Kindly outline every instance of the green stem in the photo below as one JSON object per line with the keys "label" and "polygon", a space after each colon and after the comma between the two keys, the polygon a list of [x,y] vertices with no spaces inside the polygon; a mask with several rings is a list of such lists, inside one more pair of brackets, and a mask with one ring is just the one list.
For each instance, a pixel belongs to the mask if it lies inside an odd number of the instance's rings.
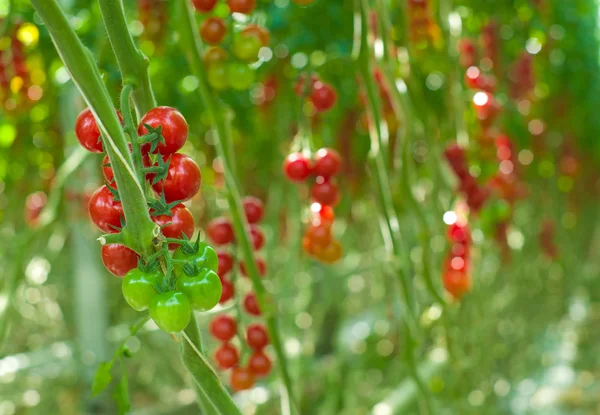
{"label": "green stem", "polygon": [[208,85],[201,56],[201,45],[194,15],[189,0],[179,0],[180,11],[182,13],[179,26],[180,42],[185,53],[192,71],[199,81],[198,91],[204,104],[205,104],[214,127],[216,152],[223,162],[224,174],[230,211],[237,243],[241,250],[248,275],[250,277],[259,306],[264,314],[267,327],[277,358],[279,371],[287,393],[288,405],[291,411],[295,412],[292,383],[287,367],[286,359],[281,342],[275,315],[276,310],[269,295],[262,283],[248,232],[248,227],[242,205],[240,195],[227,153],[226,148],[231,139],[227,116],[222,104],[218,102]]}
{"label": "green stem", "polygon": [[124,128],[127,134],[129,135],[132,148],[132,154],[135,171],[137,175],[137,178],[140,183],[144,183],[144,179],[143,164],[141,152],[141,146],[137,139],[137,131],[135,129],[130,107],[130,99],[134,86],[130,83],[126,83],[121,91],[120,102],[121,112],[124,118]]}
{"label": "green stem", "polygon": [[122,0],[99,0],[100,8],[111,45],[112,45],[123,79],[124,84],[131,82],[135,85],[132,95],[137,111],[138,119],[149,110],[156,106],[156,102],[151,85],[148,71],[149,61],[135,45],[125,19],[124,9]]}

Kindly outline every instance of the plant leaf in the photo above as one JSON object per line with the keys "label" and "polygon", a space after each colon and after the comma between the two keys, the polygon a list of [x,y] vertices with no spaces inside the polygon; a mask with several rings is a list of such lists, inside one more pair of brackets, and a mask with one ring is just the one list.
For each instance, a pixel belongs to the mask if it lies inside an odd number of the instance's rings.
{"label": "plant leaf", "polygon": [[122,368],[123,366],[121,379],[118,384],[117,384],[113,393],[113,397],[116,401],[119,415],[123,415],[127,413],[130,409],[130,402],[128,384],[128,380],[125,365],[121,362]]}
{"label": "plant leaf", "polygon": [[106,362],[101,362],[95,374],[95,375],[92,387],[92,396],[95,396],[102,392],[110,383],[112,379],[111,371],[113,366],[113,360]]}

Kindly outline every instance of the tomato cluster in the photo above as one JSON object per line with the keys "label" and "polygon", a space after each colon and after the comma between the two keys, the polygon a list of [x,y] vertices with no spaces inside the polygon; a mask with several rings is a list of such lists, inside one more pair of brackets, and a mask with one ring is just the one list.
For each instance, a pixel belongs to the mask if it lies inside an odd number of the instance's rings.
{"label": "tomato cluster", "polygon": [[[247,90],[255,79],[255,72],[248,64],[258,61],[259,50],[269,44],[270,36],[269,32],[265,27],[254,24],[247,24],[241,29],[229,34],[230,40],[225,43],[228,33],[228,27],[234,27],[220,17],[210,15],[217,4],[217,0],[192,0],[195,9],[202,15],[203,19],[200,25],[200,35],[203,41],[210,46],[204,54],[203,58],[207,68],[207,79],[212,88],[219,90],[230,88],[237,90]],[[227,5],[232,13],[250,14],[256,7],[256,0],[227,0]],[[232,19],[230,15],[227,19]]]}
{"label": "tomato cluster", "polygon": [[470,266],[469,261],[470,247],[472,243],[470,231],[466,222],[461,219],[448,226],[447,236],[451,244],[451,248],[444,262],[442,280],[445,290],[455,298],[459,299],[471,289],[471,280],[469,274],[469,270]]}
{"label": "tomato cluster", "polygon": [[327,111],[334,107],[337,101],[337,93],[334,87],[320,79],[315,73],[308,78],[304,75],[300,76],[294,88],[296,95],[300,97],[307,97],[310,102],[317,113]]}
{"label": "tomato cluster", "polygon": [[433,19],[429,0],[409,0],[407,9],[409,30],[410,38],[413,43],[426,43],[435,41],[441,37],[440,29]]}
{"label": "tomato cluster", "polygon": [[467,204],[472,211],[475,212],[479,211],[490,195],[489,188],[480,186],[475,177],[473,177],[469,171],[466,156],[464,149],[456,144],[450,144],[445,150],[444,155],[459,180],[459,189],[466,197]]}
{"label": "tomato cluster", "polygon": [[[0,100],[3,110],[10,112],[26,109],[31,103],[32,99],[29,95],[30,88],[32,84],[30,75],[30,71],[27,65],[24,45],[19,38],[18,33],[21,27],[21,23],[16,23],[11,30],[9,41],[9,47],[4,48],[0,46]],[[39,99],[35,94],[34,98]]]}
{"label": "tomato cluster", "polygon": [[144,28],[143,38],[156,44],[160,44],[166,35],[168,26],[168,2],[165,0],[138,0],[139,21],[141,22]]}

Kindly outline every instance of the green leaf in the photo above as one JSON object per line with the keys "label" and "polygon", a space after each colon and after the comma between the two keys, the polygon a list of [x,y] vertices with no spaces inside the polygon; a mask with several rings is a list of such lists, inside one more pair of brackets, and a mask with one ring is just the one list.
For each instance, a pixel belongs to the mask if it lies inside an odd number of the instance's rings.
{"label": "green leaf", "polygon": [[95,374],[95,375],[92,387],[92,396],[95,396],[102,392],[110,383],[112,379],[111,371],[113,365],[113,361],[101,362]]}
{"label": "green leaf", "polygon": [[113,397],[116,401],[119,415],[123,415],[127,413],[130,409],[130,402],[128,384],[128,380],[125,365],[121,362],[123,368],[122,372],[122,376],[113,393]]}

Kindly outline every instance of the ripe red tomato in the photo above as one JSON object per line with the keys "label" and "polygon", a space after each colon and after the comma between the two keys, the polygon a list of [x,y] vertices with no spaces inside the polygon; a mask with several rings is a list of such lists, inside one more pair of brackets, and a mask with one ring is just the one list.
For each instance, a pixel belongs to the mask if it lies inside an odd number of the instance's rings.
{"label": "ripe red tomato", "polygon": [[149,133],[144,124],[149,125],[154,128],[162,127],[162,132],[165,142],[159,143],[154,153],[158,152],[162,155],[169,155],[181,149],[187,140],[188,132],[188,126],[186,121],[182,114],[174,108],[166,106],[159,106],[148,111],[141,120],[138,129],[138,135],[142,136]]}
{"label": "ripe red tomato", "polygon": [[219,277],[223,277],[227,274],[232,270],[234,264],[234,260],[232,254],[228,252],[224,251],[217,252],[218,260],[218,266],[217,273]]}
{"label": "ripe red tomato", "polygon": [[123,214],[123,209],[121,203],[114,200],[114,197],[110,190],[104,184],[94,192],[89,201],[88,208],[91,220],[99,229],[107,233],[116,233],[119,231],[115,228],[121,228],[121,217]]}
{"label": "ripe red tomato", "polygon": [[265,238],[263,233],[260,227],[256,225],[249,225],[249,229],[251,238],[252,245],[254,250],[259,250],[263,247],[265,242]]}
{"label": "ripe red tomato", "polygon": [[[103,148],[101,138],[101,134],[93,114],[89,108],[87,108],[80,113],[76,119],[75,128],[76,137],[81,145],[90,152],[97,153],[103,153]],[[120,121],[122,122],[122,117],[119,111],[115,110]]]}
{"label": "ripe red tomato", "polygon": [[313,214],[312,221],[314,225],[318,225],[322,224],[327,225],[331,225],[335,218],[335,214],[333,208],[330,206],[320,204],[315,202],[311,204],[310,209]]}
{"label": "ripe red tomato", "polygon": [[217,2],[217,0],[192,0],[192,2],[195,8],[198,12],[205,13],[210,12],[215,6]]}
{"label": "ripe red tomato", "polygon": [[328,84],[321,82],[316,82],[314,85],[313,90],[310,96],[310,100],[315,108],[319,112],[323,112],[328,110],[332,108],[335,104],[337,100],[337,94],[334,88]]}
{"label": "ripe red tomato", "polygon": [[323,205],[333,206],[337,204],[339,200],[339,194],[337,185],[333,181],[326,179],[322,177],[318,177],[316,183],[312,186],[311,193],[313,200]]}
{"label": "ripe red tomato", "polygon": [[[267,267],[266,262],[260,257],[256,256],[255,259],[259,273],[260,276],[264,276],[266,275]],[[243,276],[248,276],[244,262],[240,262],[239,267],[240,265],[240,270]]]}
{"label": "ripe red tomato", "polygon": [[211,322],[209,328],[211,335],[222,342],[227,342],[235,336],[237,332],[237,324],[236,320],[232,317],[228,315],[223,314],[215,317]]}
{"label": "ripe red tomato", "polygon": [[246,341],[249,347],[254,350],[261,350],[269,344],[269,339],[267,331],[265,327],[260,324],[255,323],[248,325],[246,333]]}
{"label": "ripe red tomato", "polygon": [[[183,204],[179,204],[171,209],[172,216],[164,215],[152,216],[152,220],[161,227],[162,232],[165,237],[181,239],[183,233],[190,239],[192,238],[194,231],[194,219],[192,214]],[[169,249],[173,250],[178,248],[178,244],[174,243],[169,243]]]}
{"label": "ripe red tomato", "polygon": [[251,196],[247,196],[243,198],[242,202],[244,210],[248,223],[253,224],[260,222],[264,214],[264,206],[261,200],[255,197]]}
{"label": "ripe red tomato", "polygon": [[309,226],[305,233],[305,237],[309,239],[311,245],[315,245],[319,246],[324,247],[330,244],[332,240],[331,229],[331,225],[323,223],[323,224]]}
{"label": "ripe red tomato", "polygon": [[248,14],[253,11],[256,5],[256,0],[227,0],[227,5],[229,6],[231,13],[237,13]]}
{"label": "ripe red tomato", "polygon": [[200,27],[200,33],[201,37],[207,44],[214,45],[219,44],[223,39],[226,33],[226,27],[224,22],[221,18],[215,17],[210,17],[203,21]]}
{"label": "ripe red tomato", "polygon": [[447,234],[450,241],[460,243],[468,243],[470,238],[469,230],[467,226],[462,226],[457,223],[448,226]]}
{"label": "ripe red tomato", "polygon": [[235,288],[233,284],[227,279],[225,278],[221,278],[222,291],[220,300],[219,301],[220,305],[225,303],[233,297],[235,293]]}
{"label": "ripe red tomato", "polygon": [[226,370],[233,367],[238,364],[239,359],[239,355],[236,347],[228,343],[224,343],[215,351],[215,359],[220,369]]}
{"label": "ripe red tomato", "polygon": [[101,253],[102,261],[107,270],[117,277],[123,277],[131,270],[137,267],[139,258],[138,254],[124,245],[118,244],[110,244],[102,246]]}
{"label": "ripe red tomato", "polygon": [[262,314],[262,313],[259,307],[256,297],[254,293],[248,293],[244,299],[244,303],[243,303],[245,311],[249,314],[256,316],[258,316]]}
{"label": "ripe red tomato", "polygon": [[271,370],[271,362],[268,356],[261,351],[255,351],[251,356],[248,363],[248,367],[251,373],[257,377],[262,377],[268,375]]}
{"label": "ripe red tomato", "polygon": [[313,170],[313,174],[327,178],[338,174],[341,169],[342,161],[341,157],[337,151],[333,149],[329,148],[322,148],[317,151],[315,157]]}
{"label": "ripe red tomato", "polygon": [[[201,186],[201,173],[200,169],[193,159],[181,153],[171,154],[167,176],[166,178],[152,185],[153,189],[159,194],[164,191],[166,202],[171,203],[175,201],[185,201],[190,199],[197,194]],[[148,175],[149,179],[153,179],[154,175]]]}
{"label": "ripe red tomato", "polygon": [[468,274],[464,271],[459,271],[451,269],[445,271],[443,275],[443,284],[446,291],[450,293],[453,297],[459,299],[470,290],[471,283]]}
{"label": "ripe red tomato", "polygon": [[224,245],[233,242],[235,237],[233,227],[230,221],[224,217],[219,217],[210,221],[206,227],[206,231],[209,238],[217,245]]}
{"label": "ripe red tomato", "polygon": [[254,384],[254,377],[252,373],[248,369],[239,367],[234,367],[231,372],[230,381],[230,385],[234,391],[240,391],[250,389]]}
{"label": "ripe red tomato", "polygon": [[308,178],[312,172],[312,166],[310,160],[305,157],[302,153],[295,153],[288,155],[284,161],[283,170],[285,174],[289,180],[297,182],[301,182]]}

